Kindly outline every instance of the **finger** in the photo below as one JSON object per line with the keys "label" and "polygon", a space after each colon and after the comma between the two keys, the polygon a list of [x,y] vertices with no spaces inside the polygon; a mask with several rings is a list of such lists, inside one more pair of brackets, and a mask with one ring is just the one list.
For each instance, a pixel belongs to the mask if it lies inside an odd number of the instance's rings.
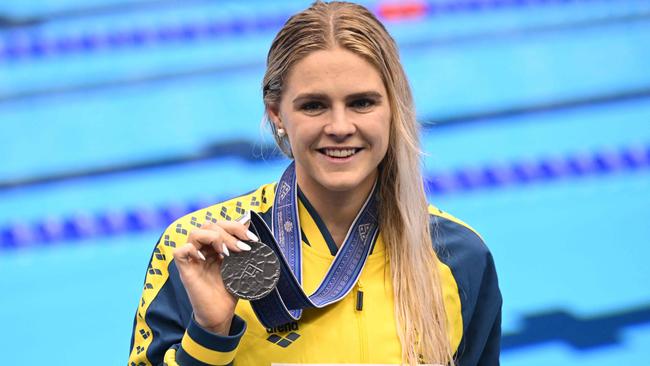
{"label": "finger", "polygon": [[[220,257],[229,256],[231,251],[237,252],[250,250],[250,246],[242,242],[219,225],[217,224],[206,224],[206,226],[202,226],[202,229],[197,230],[196,238],[200,238],[205,235],[206,240],[211,240],[210,243],[211,247],[218,253],[220,253]],[[218,235],[209,234],[211,232],[217,233]]]}
{"label": "finger", "polygon": [[202,227],[202,229],[221,233],[220,239],[225,246],[221,245],[219,251],[229,256],[230,251],[236,252],[247,251],[251,250],[251,246],[241,240],[248,240],[259,241],[258,237],[253,233],[248,230],[247,226],[237,222],[231,221],[217,221],[216,223],[210,222],[206,222]]}
{"label": "finger", "polygon": [[174,249],[173,254],[175,260],[182,263],[189,263],[193,261],[202,262],[206,261],[205,257],[194,245],[190,243],[186,243],[186,244],[178,248]]}
{"label": "finger", "polygon": [[241,240],[259,241],[259,239],[252,231],[248,230],[248,226],[238,222],[228,221],[219,221],[215,224],[226,230],[225,231]]}
{"label": "finger", "polygon": [[188,237],[188,242],[193,244],[197,249],[202,249],[205,247],[212,247],[215,251],[219,253],[223,253],[222,242],[223,244],[225,231],[215,224],[212,228],[208,227],[207,230],[204,225],[199,229],[195,229],[191,231]]}
{"label": "finger", "polygon": [[[238,236],[240,239],[256,241],[260,241],[256,234],[249,230],[251,222],[251,210],[245,210],[241,217],[233,221],[228,220],[224,221],[217,221],[207,220],[200,226],[204,229],[214,229],[215,225],[219,226],[224,223],[238,223],[244,226],[245,231],[239,230],[241,228],[235,225],[235,232],[230,232],[231,236],[232,235]],[[222,226],[222,227],[228,231],[228,227]],[[241,234],[245,234],[245,237]]]}
{"label": "finger", "polygon": [[228,249],[230,251],[238,253],[243,251],[247,252],[247,251],[251,250],[251,246],[244,242],[240,240],[237,237],[227,234],[225,235],[224,236],[224,247]]}
{"label": "finger", "polygon": [[247,251],[251,250],[251,246],[244,242],[237,237],[232,235],[221,227],[217,227],[215,230],[223,230],[221,237],[223,241],[222,244],[222,252],[228,256],[231,252],[236,252]]}
{"label": "finger", "polygon": [[204,257],[208,258],[216,257],[221,255],[220,253],[216,252],[212,246],[204,246],[199,249],[199,252],[204,255]]}

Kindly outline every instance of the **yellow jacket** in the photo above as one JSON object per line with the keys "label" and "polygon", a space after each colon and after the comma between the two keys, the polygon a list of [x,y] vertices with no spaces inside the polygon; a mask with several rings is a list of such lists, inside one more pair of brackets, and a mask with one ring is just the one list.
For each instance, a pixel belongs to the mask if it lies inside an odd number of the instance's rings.
{"label": "yellow jacket", "polygon": [[[143,292],[135,318],[128,366],[161,365],[217,365],[256,366],[286,363],[301,364],[343,364],[347,363],[382,364],[399,364],[401,360],[401,346],[397,336],[392,285],[388,260],[380,234],[354,289],[340,301],[321,309],[305,309],[299,321],[268,330],[260,324],[248,301],[239,299],[229,336],[213,334],[201,328],[193,319],[191,306],[172,256],[173,247],[186,243],[188,233],[206,220],[235,220],[246,210],[256,211],[269,223],[274,197],[275,184],[267,184],[246,195],[193,212],[177,220],[166,229],[156,246],[147,271]],[[449,324],[449,335],[458,366],[481,365],[498,365],[501,315],[501,297],[491,255],[476,232],[458,219],[430,206],[431,225],[435,225],[433,242],[440,260],[439,265],[446,311]],[[303,232],[303,287],[308,295],[315,290],[327,271],[336,253],[336,248],[325,226],[307,200],[300,193],[299,211],[301,228]]]}

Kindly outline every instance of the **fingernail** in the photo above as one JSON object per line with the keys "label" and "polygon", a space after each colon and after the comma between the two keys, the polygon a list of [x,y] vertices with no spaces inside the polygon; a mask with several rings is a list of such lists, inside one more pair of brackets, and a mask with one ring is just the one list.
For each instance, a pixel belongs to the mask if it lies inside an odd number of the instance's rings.
{"label": "fingernail", "polygon": [[198,251],[198,256],[201,260],[206,261],[206,259],[204,255],[201,251]]}
{"label": "fingernail", "polygon": [[251,247],[247,244],[241,241],[237,241],[236,246],[240,249],[244,251],[250,251],[251,249]]}
{"label": "fingernail", "polygon": [[229,256],[229,251],[226,245],[225,244],[224,242],[222,245],[223,253],[224,255]]}
{"label": "fingernail", "polygon": [[249,239],[253,241],[259,241],[259,239],[255,234],[250,231],[247,231],[246,234]]}
{"label": "fingernail", "polygon": [[251,211],[247,210],[238,221],[240,223],[244,225],[248,223],[249,220],[250,222],[250,212]]}

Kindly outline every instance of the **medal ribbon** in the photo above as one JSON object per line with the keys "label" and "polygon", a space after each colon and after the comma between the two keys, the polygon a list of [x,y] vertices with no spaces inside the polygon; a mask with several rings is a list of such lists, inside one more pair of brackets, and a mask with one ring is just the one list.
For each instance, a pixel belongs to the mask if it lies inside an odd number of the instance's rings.
{"label": "medal ribbon", "polygon": [[251,222],[258,233],[260,240],[271,247],[280,260],[281,273],[277,287],[262,299],[251,301],[252,307],[261,323],[266,327],[272,328],[300,319],[303,308],[321,308],[338,301],[347,295],[357,281],[379,232],[377,215],[378,207],[377,183],[351,226],[343,243],[326,274],[317,289],[310,295],[305,294],[302,285],[302,240],[298,212],[297,186],[294,162],[285,171],[277,185],[272,212],[272,229],[256,212],[251,212]]}

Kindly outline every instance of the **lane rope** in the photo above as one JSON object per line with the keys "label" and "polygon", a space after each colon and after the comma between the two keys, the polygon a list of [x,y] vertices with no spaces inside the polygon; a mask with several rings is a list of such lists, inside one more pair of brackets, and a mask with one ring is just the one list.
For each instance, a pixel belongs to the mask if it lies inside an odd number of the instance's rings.
{"label": "lane rope", "polygon": [[[425,178],[425,186],[429,195],[436,196],[452,194],[460,194],[483,189],[501,188],[593,176],[601,176],[624,172],[638,171],[650,168],[650,144],[643,146],[637,146],[618,149],[571,155],[563,157],[541,159],[534,161],[519,161],[500,165],[496,164],[475,168],[464,168],[449,172],[433,173]],[[183,203],[176,203],[159,207],[144,207],[136,209],[98,213],[82,213],[69,217],[51,217],[33,223],[19,222],[0,228],[0,251],[55,245],[59,242],[73,242],[84,239],[110,237],[128,233],[136,233],[151,230],[159,230],[185,214],[224,200],[217,199]]]}
{"label": "lane rope", "polygon": [[[89,53],[105,50],[116,50],[135,47],[142,47],[175,42],[190,42],[215,39],[239,35],[278,31],[291,14],[285,14],[272,14],[264,17],[256,16],[242,17],[230,20],[214,20],[202,22],[188,22],[180,25],[138,26],[121,30],[99,31],[89,31],[71,35],[50,36],[37,27],[18,30],[11,28],[0,38],[0,61],[16,61],[79,53]],[[457,0],[444,2],[436,1],[381,2],[372,9],[379,18],[386,21],[409,21],[417,18],[436,17],[461,13],[495,11],[506,9],[521,8],[578,3],[600,2],[612,0]]]}

